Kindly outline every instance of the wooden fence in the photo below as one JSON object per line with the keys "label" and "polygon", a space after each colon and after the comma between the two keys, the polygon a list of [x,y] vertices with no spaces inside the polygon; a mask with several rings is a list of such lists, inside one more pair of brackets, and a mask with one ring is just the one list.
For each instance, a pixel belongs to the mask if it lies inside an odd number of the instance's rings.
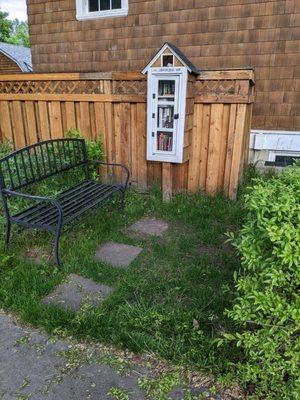
{"label": "wooden fence", "polygon": [[192,192],[202,189],[212,195],[221,189],[227,195],[235,199],[239,179],[247,158],[253,96],[253,72],[249,70],[231,70],[229,71],[205,71],[197,79],[194,86],[194,116],[190,139],[191,147],[189,161],[183,164],[172,164],[146,161],[146,98],[147,84],[145,76],[139,73],[89,73],[0,75],[0,131],[1,139],[7,138],[12,140],[16,148],[41,140],[62,137],[69,128],[79,129],[85,137],[94,139],[99,136],[102,138],[106,161],[126,164],[131,171],[133,185],[144,190],[154,182],[161,183],[165,192],[184,190]]}

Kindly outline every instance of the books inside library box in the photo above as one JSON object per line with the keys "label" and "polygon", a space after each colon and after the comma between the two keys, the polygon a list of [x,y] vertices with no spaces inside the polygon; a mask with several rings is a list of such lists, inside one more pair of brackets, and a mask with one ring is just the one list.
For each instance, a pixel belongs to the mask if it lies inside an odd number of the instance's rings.
{"label": "books inside library box", "polygon": [[172,151],[173,143],[172,144],[173,140],[173,133],[171,132],[158,132],[157,137],[157,150],[162,151]]}
{"label": "books inside library box", "polygon": [[159,83],[159,88],[158,93],[161,98],[161,96],[168,97],[174,97],[175,93],[175,81],[171,80],[160,80]]}
{"label": "books inside library box", "polygon": [[158,109],[158,120],[157,127],[161,129],[162,128],[171,129],[173,128],[174,114],[174,108],[173,106],[169,107],[171,106],[164,107],[166,106],[159,106]]}

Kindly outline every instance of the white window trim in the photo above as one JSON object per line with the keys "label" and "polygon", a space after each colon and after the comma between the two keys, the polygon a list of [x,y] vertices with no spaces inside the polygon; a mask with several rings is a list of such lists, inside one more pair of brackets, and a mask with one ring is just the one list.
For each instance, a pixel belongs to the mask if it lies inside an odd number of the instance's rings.
{"label": "white window trim", "polygon": [[257,150],[263,150],[286,151],[300,151],[300,131],[287,131],[265,130],[251,130],[250,139],[250,149]]}
{"label": "white window trim", "polygon": [[127,16],[128,14],[128,0],[121,0],[121,4],[122,8],[120,9],[109,10],[90,12],[88,10],[88,0],[76,0],[76,19],[79,20],[83,20],[98,19],[112,17],[118,17]]}

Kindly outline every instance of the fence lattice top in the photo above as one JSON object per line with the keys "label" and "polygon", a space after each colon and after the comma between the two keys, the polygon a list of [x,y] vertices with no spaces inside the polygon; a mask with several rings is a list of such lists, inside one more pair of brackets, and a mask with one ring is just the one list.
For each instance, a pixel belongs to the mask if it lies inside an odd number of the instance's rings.
{"label": "fence lattice top", "polygon": [[130,94],[145,95],[147,86],[146,81],[134,81],[122,80],[114,81],[110,86],[104,85],[103,80],[69,80],[65,81],[61,80],[37,81],[32,80],[16,81],[0,81],[0,93],[7,94],[38,94],[36,93],[45,94]]}

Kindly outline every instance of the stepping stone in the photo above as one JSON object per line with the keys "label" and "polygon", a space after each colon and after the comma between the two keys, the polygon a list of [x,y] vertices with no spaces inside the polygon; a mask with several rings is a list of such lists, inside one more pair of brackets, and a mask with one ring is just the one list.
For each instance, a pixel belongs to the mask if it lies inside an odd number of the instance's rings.
{"label": "stepping stone", "polygon": [[128,228],[128,231],[136,234],[143,237],[148,236],[155,236],[159,237],[163,235],[163,234],[168,228],[169,227],[167,222],[153,218],[148,217],[144,217],[132,225]]}
{"label": "stepping stone", "polygon": [[49,305],[53,304],[65,309],[69,309],[73,311],[77,311],[85,304],[91,304],[96,306],[112,293],[114,289],[106,285],[98,284],[91,280],[75,274],[70,274],[65,282],[61,284],[51,293],[42,299],[42,303]]}
{"label": "stepping stone", "polygon": [[141,252],[143,249],[139,247],[112,242],[107,242],[99,247],[95,254],[95,260],[98,261],[104,262],[111,265],[119,267],[124,268],[128,267],[133,261]]}

